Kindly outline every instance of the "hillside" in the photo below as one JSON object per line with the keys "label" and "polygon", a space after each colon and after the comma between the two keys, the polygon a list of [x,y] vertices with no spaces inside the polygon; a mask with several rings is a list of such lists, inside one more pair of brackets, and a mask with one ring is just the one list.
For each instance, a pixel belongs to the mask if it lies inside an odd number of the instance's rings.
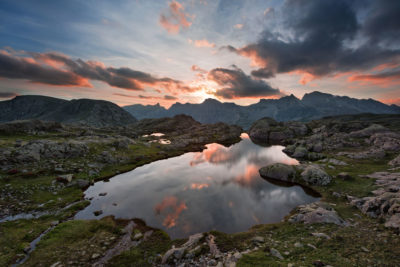
{"label": "hillside", "polygon": [[134,123],[138,120],[126,111],[115,104],[111,102],[101,100],[81,99],[69,101],[45,96],[29,96],[18,96],[10,100],[0,102],[0,122],[7,122],[16,120],[35,119],[59,122],[69,124],[75,124],[86,125],[95,127],[114,126],[122,126]]}

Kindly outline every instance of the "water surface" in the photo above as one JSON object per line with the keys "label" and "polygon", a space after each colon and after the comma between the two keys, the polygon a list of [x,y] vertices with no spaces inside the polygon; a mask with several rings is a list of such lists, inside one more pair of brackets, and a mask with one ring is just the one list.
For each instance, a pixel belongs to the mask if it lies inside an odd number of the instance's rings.
{"label": "water surface", "polygon": [[[90,219],[99,218],[109,215],[127,219],[134,218],[141,218],[150,226],[163,229],[173,238],[186,237],[194,233],[217,230],[229,233],[244,231],[256,224],[278,222],[298,205],[313,202],[316,198],[307,194],[300,186],[283,187],[269,182],[260,177],[258,171],[260,167],[277,162],[289,164],[299,164],[296,160],[289,157],[282,152],[283,146],[261,147],[251,142],[247,135],[242,135],[242,141],[228,148],[218,144],[209,144],[203,152],[186,153],[180,156],[154,162],[131,171],[114,177],[108,182],[98,182],[88,188],[85,194],[86,198],[93,198],[90,205],[76,215],[75,219]],[[97,217],[92,213],[97,210],[102,210],[103,214]],[[105,196],[98,195],[107,192]]]}

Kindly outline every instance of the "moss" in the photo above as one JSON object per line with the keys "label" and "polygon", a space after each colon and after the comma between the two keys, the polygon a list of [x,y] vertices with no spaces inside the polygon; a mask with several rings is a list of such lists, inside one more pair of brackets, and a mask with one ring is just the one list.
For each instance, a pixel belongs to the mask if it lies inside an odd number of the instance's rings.
{"label": "moss", "polygon": [[44,231],[49,227],[51,222],[55,219],[51,217],[43,217],[45,218],[26,220],[20,220],[1,223],[0,228],[0,266],[6,266],[10,265],[16,261],[16,260],[24,257],[24,248],[28,247],[31,242]]}
{"label": "moss", "polygon": [[161,261],[161,255],[171,248],[172,242],[168,235],[164,232],[160,230],[155,230],[151,236],[147,240],[142,242],[136,247],[134,247],[128,251],[126,251],[119,255],[111,259],[108,265],[111,266],[153,266],[154,263]]}
{"label": "moss", "polygon": [[94,261],[93,256],[94,254],[102,255],[105,251],[121,233],[121,228],[117,225],[116,221],[109,217],[106,217],[101,220],[97,220],[85,221],[77,220],[65,222],[60,224],[42,238],[37,247],[28,260],[24,265],[27,266],[48,266],[56,262],[60,262],[64,265],[77,265]]}

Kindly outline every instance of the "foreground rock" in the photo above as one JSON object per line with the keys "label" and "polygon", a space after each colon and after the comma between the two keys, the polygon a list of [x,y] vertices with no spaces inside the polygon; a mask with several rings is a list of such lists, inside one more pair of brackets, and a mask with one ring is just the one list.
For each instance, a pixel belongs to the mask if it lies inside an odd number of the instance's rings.
{"label": "foreground rock", "polygon": [[312,185],[323,186],[328,185],[331,181],[332,180],[331,176],[326,173],[320,166],[316,165],[308,165],[301,174],[301,178],[308,184]]}
{"label": "foreground rock", "polygon": [[294,181],[296,177],[296,170],[294,166],[281,163],[277,163],[264,167],[262,167],[259,171],[259,172],[262,177],[288,182],[294,182]]}
{"label": "foreground rock", "polygon": [[[259,171],[260,175],[265,178],[273,179],[285,182],[295,182],[304,183],[308,185],[323,186],[327,185],[332,181],[332,177],[325,172],[319,165],[309,165],[305,164],[297,166],[289,165],[281,163],[277,163],[261,168]],[[298,173],[301,171],[300,176]]]}
{"label": "foreground rock", "polygon": [[361,198],[357,198],[348,196],[350,203],[360,209],[365,214],[374,218],[382,218],[386,221],[384,226],[388,227],[400,229],[400,173],[382,172],[377,172],[366,176],[377,180],[375,183],[378,187],[378,189],[373,191],[374,196]]}
{"label": "foreground rock", "polygon": [[295,213],[287,220],[292,223],[297,223],[302,222],[306,224],[321,223],[332,223],[341,226],[345,226],[349,224],[342,219],[332,207],[325,203],[321,202],[318,202],[309,204],[305,205],[302,205],[296,208]]}
{"label": "foreground rock", "polygon": [[266,144],[285,144],[288,140],[298,136],[302,136],[306,135],[309,131],[308,127],[304,123],[298,122],[278,122],[271,118],[265,117],[255,122],[252,126],[249,131],[249,135],[252,140],[257,143]]}

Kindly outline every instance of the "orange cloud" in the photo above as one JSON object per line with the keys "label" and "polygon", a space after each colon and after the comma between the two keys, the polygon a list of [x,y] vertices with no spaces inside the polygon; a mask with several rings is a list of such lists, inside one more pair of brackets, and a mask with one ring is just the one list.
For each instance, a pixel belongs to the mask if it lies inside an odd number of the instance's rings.
{"label": "orange cloud", "polygon": [[244,25],[242,24],[237,24],[233,26],[235,27],[233,28],[238,29],[242,29]]}
{"label": "orange cloud", "polygon": [[176,226],[176,223],[179,217],[182,212],[183,211],[187,209],[187,207],[184,201],[180,202],[178,201],[177,197],[173,196],[166,196],[161,203],[156,205],[154,209],[155,209],[156,214],[160,214],[164,211],[168,209],[168,212],[163,222],[163,225],[168,228],[170,228]]}
{"label": "orange cloud", "polygon": [[205,183],[192,183],[190,187],[192,189],[196,190],[200,190],[204,188],[208,188],[209,186],[209,184]]}
{"label": "orange cloud", "polygon": [[196,40],[194,41],[194,45],[197,47],[203,47],[214,48],[216,45],[213,43],[212,43],[205,39],[201,39],[203,40]]}
{"label": "orange cloud", "polygon": [[182,4],[176,1],[173,1],[169,3],[169,8],[167,14],[163,13],[160,16],[159,22],[162,27],[166,29],[169,33],[174,34],[176,34],[182,29],[190,27],[192,23],[187,19],[191,17],[189,14],[185,13]]}
{"label": "orange cloud", "polygon": [[371,74],[353,75],[349,77],[348,76],[348,81],[351,82],[358,82],[362,85],[366,85],[371,84],[379,86],[385,88],[391,86],[400,84],[400,71],[387,71],[389,72],[385,72],[377,74]]}
{"label": "orange cloud", "polygon": [[382,99],[379,99],[379,101],[389,105],[393,104],[398,105],[400,106],[400,98],[386,98]]}

